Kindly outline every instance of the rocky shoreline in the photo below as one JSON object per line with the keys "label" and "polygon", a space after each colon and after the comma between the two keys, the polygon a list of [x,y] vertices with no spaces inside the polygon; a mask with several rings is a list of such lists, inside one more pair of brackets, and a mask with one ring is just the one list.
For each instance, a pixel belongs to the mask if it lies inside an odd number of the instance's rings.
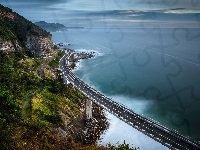
{"label": "rocky shoreline", "polygon": [[78,66],[77,63],[81,61],[79,60],[85,59],[89,59],[97,56],[98,54],[98,53],[94,51],[90,52],[75,52],[74,50],[68,49],[67,48],[67,53],[70,53],[70,56],[69,60],[68,65],[71,69],[75,69],[79,67]]}
{"label": "rocky shoreline", "polygon": [[[93,118],[88,120],[86,117],[85,108],[85,99],[80,103],[78,103],[80,109],[82,113],[82,117],[78,119],[78,120],[74,118],[73,112],[70,112],[71,114],[68,112],[62,112],[62,117],[65,121],[65,123],[63,127],[55,128],[54,129],[55,132],[59,133],[60,136],[65,137],[73,137],[73,139],[77,142],[88,145],[95,144],[97,144],[97,140],[99,140],[101,135],[107,129],[109,125],[106,117],[103,111],[103,108],[94,103],[92,104],[93,112]],[[71,55],[70,59],[68,64],[71,69],[75,69],[77,67],[76,64],[82,59],[88,59],[96,56],[98,52],[75,52],[74,50],[68,49],[67,48],[67,53],[70,53]]]}

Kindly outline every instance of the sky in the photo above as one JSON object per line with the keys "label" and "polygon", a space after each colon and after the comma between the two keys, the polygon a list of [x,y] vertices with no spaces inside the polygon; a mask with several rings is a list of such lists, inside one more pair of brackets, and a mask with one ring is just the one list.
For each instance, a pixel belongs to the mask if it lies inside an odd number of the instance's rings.
{"label": "sky", "polygon": [[96,27],[101,27],[105,26],[105,24],[117,26],[134,27],[141,27],[142,24],[144,24],[148,27],[158,26],[163,27],[186,27],[190,28],[193,27],[200,28],[200,0],[122,0],[124,1],[116,0],[16,0],[2,0],[1,4],[11,8],[28,19],[34,22],[42,20],[49,22],[54,22],[61,23],[67,26],[73,26]]}

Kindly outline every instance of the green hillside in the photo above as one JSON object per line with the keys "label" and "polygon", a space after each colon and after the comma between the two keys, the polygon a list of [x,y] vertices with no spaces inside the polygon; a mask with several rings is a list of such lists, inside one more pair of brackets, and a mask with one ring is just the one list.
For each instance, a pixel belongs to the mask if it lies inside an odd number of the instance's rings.
{"label": "green hillside", "polygon": [[12,40],[13,38],[16,39],[16,37],[18,41],[21,45],[23,47],[25,46],[26,36],[29,35],[34,35],[43,36],[45,37],[50,35],[50,33],[37,26],[30,21],[21,16],[15,12],[12,11],[12,9],[5,7],[4,6],[0,4],[0,38],[3,39]]}
{"label": "green hillside", "polygon": [[[77,132],[72,131],[71,127],[76,131],[82,131],[86,124],[85,114],[84,109],[86,97],[78,91],[69,85],[64,85],[58,69],[58,63],[60,59],[65,53],[54,48],[54,50],[51,59],[44,59],[40,57],[36,57],[29,51],[0,51],[0,149],[5,150],[76,150],[98,150],[110,149],[113,150],[129,150],[128,144],[122,144],[117,147],[108,144],[108,148],[98,146],[93,142],[84,143],[81,139],[82,135]],[[50,33],[38,27],[26,19],[9,9],[0,5],[0,41],[13,41],[17,40],[20,45],[24,47],[27,35],[50,36]],[[99,125],[91,135],[95,134],[99,136],[102,131],[106,129],[105,120],[105,116],[102,116],[102,107],[94,106],[94,117],[98,122]],[[71,133],[65,137],[62,133],[66,131]],[[98,138],[93,136],[92,142]]]}

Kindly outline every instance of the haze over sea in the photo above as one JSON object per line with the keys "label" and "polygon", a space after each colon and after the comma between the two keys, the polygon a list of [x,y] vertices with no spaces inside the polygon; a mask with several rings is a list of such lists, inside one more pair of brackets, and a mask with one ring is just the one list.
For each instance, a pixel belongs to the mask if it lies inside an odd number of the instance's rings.
{"label": "haze over sea", "polygon": [[[183,29],[174,30],[171,28],[163,28],[159,31],[151,29],[148,29],[148,32],[139,28],[120,28],[120,32],[116,30],[109,34],[104,28],[93,28],[84,33],[83,31],[88,29],[74,29],[67,32],[59,32],[53,33],[54,42],[66,42],[66,38],[71,45],[67,47],[79,51],[96,51],[100,54],[96,57],[91,59],[81,61],[78,68],[73,72],[87,83],[109,97],[110,97],[122,104],[123,104],[137,112],[153,119],[168,127],[176,130],[185,135],[189,135],[198,140],[200,136],[199,129],[200,123],[198,119],[200,115],[199,109],[200,105],[198,101],[200,96],[199,90],[200,92],[199,76],[200,72],[199,49],[200,45],[198,38],[189,41],[186,37],[186,31]],[[123,125],[116,120],[112,123],[116,125],[111,127],[105,135],[103,142],[110,141],[115,143],[120,140],[122,143],[124,138],[129,142],[135,143],[133,133],[135,133],[122,128],[128,128],[127,125]],[[189,38],[200,32],[200,29],[189,29]],[[162,40],[164,49],[161,48],[161,38]],[[112,121],[114,117],[109,115]],[[120,132],[120,135],[114,132]],[[125,134],[122,132],[128,132]]]}

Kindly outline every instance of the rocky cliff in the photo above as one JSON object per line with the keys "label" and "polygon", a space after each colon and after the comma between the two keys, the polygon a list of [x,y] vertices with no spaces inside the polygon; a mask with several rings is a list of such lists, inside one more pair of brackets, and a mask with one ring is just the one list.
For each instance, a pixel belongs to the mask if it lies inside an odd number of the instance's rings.
{"label": "rocky cliff", "polygon": [[0,40],[0,50],[5,51],[19,51],[21,47],[19,45],[17,42],[18,41],[11,42],[13,41],[8,41]]}
{"label": "rocky cliff", "polygon": [[30,50],[35,53],[35,54],[40,56],[45,53],[47,52],[51,52],[53,50],[53,46],[52,37],[50,36],[45,37],[34,35],[27,35],[26,39],[27,37],[27,39],[25,43],[25,47],[29,50]]}

